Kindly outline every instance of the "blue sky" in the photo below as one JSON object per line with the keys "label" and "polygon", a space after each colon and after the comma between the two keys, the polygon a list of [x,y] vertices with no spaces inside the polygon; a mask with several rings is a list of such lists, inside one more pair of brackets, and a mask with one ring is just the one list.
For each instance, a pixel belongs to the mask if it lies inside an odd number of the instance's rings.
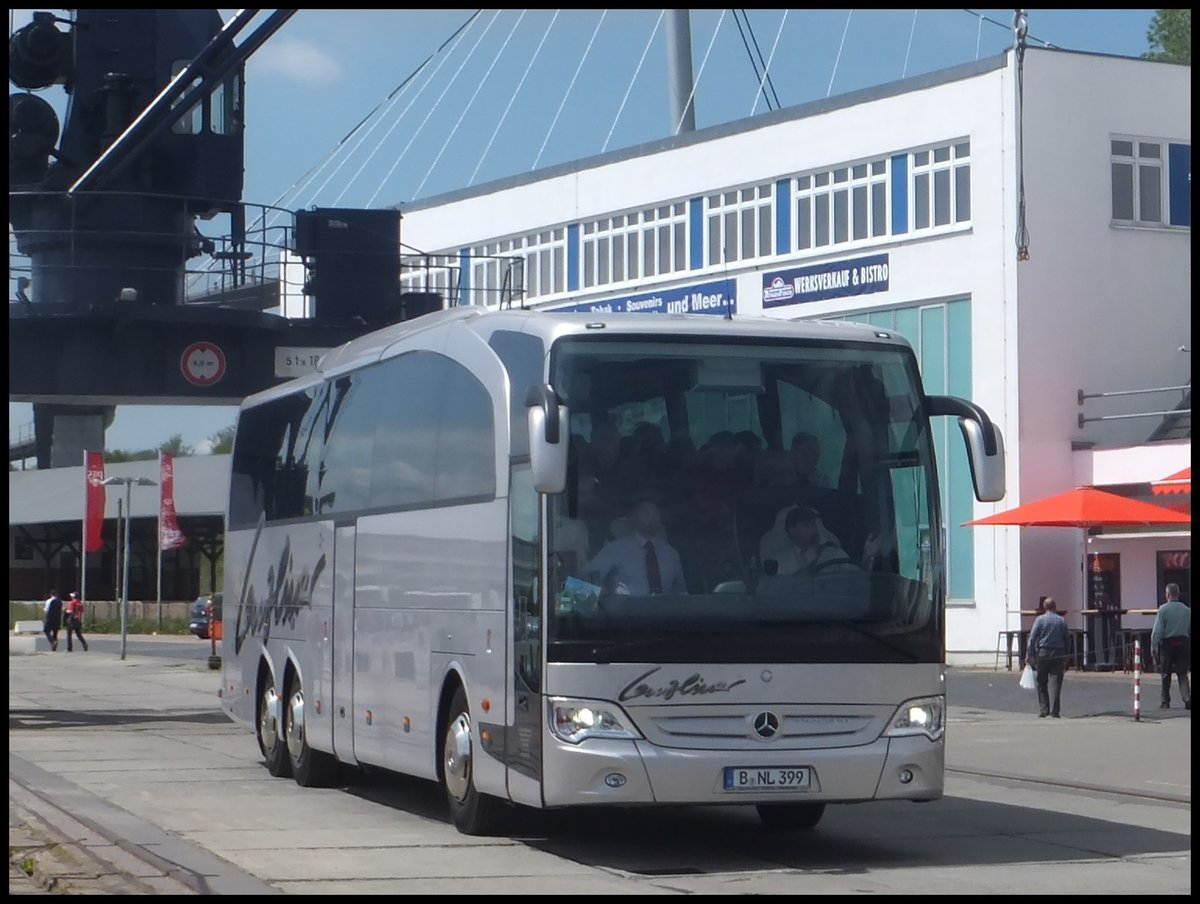
{"label": "blue sky", "polygon": [[[295,209],[312,206],[384,207],[672,135],[666,75],[664,19],[661,10],[482,10],[363,10],[300,10],[247,62],[245,201]],[[753,39],[769,65],[772,101],[791,106],[998,54],[1012,43],[1012,10],[762,10],[747,10]],[[729,122],[768,110],[733,10],[691,10],[691,30],[697,128]],[[1135,56],[1147,50],[1146,32],[1155,10],[1035,10],[1028,10],[1028,45]],[[151,449],[177,433],[190,446],[201,448],[213,433],[233,423],[235,408],[161,406],[121,406],[106,438],[109,449]],[[10,432],[32,422],[31,405],[10,403]],[[30,10],[10,10],[10,29],[29,22]],[[41,93],[58,108],[61,88]]]}

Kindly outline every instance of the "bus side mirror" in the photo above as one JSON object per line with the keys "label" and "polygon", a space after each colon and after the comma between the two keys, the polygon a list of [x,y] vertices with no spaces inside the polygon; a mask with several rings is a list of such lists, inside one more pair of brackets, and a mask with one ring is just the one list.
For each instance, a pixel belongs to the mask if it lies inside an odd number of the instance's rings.
{"label": "bus side mirror", "polygon": [[929,416],[948,415],[957,416],[963,436],[976,497],[980,502],[997,502],[1005,496],[1006,490],[1004,442],[1000,431],[981,408],[973,403],[956,397],[946,396],[931,396],[927,398]]}
{"label": "bus side mirror", "polygon": [[563,428],[569,421],[566,407],[559,404],[558,396],[551,387],[545,384],[531,386],[526,396],[531,467],[534,486],[540,493],[555,494],[563,492],[566,488],[569,441],[568,432]]}

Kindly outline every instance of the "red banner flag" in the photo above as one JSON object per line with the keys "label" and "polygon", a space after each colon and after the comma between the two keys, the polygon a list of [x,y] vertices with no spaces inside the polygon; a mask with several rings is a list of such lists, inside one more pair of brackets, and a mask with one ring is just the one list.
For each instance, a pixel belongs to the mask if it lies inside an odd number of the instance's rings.
{"label": "red banner flag", "polygon": [[161,456],[161,492],[159,526],[159,550],[168,550],[186,546],[188,542],[178,524],[173,495],[173,455],[163,452]]}
{"label": "red banner flag", "polygon": [[106,496],[104,484],[104,459],[102,451],[85,451],[85,467],[86,487],[84,513],[84,552],[94,552],[103,549],[102,531],[105,512]]}

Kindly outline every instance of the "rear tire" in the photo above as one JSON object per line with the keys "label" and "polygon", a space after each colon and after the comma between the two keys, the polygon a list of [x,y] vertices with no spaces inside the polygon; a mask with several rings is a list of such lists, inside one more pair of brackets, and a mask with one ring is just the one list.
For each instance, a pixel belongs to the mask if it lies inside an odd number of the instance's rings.
{"label": "rear tire", "polygon": [[776,830],[813,830],[822,818],[826,805],[822,803],[781,803],[779,804],[761,804],[756,807],[760,819],[766,827]]}
{"label": "rear tire", "polygon": [[291,769],[295,781],[302,787],[323,787],[331,782],[337,771],[337,761],[332,755],[312,748],[307,744],[305,719],[296,719],[298,709],[303,715],[304,696],[301,681],[297,674],[293,674],[288,683],[288,693],[284,710],[286,746]]}
{"label": "rear tire", "polygon": [[257,726],[257,740],[269,774],[275,777],[288,777],[291,773],[291,766],[285,745],[278,732],[275,719],[271,716],[273,709],[277,711],[282,702],[277,700],[277,694],[274,676],[268,673],[265,679],[259,700]]}
{"label": "rear tire", "polygon": [[449,711],[440,752],[439,776],[448,804],[452,822],[459,831],[468,835],[486,835],[495,833],[501,825],[504,803],[496,798],[480,793],[474,785],[474,756],[471,721],[465,693],[460,686],[456,691]]}

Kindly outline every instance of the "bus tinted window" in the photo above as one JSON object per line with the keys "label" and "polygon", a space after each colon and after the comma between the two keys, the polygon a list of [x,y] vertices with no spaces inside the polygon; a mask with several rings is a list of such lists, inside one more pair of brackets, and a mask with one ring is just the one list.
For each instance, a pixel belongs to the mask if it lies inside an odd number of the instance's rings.
{"label": "bus tinted window", "polygon": [[440,419],[435,456],[436,467],[435,498],[440,501],[494,495],[496,462],[495,437],[491,400],[485,388],[470,372],[445,358],[438,358],[438,374],[430,374],[428,379],[438,379],[438,384],[424,383],[418,385],[441,385]]}
{"label": "bus tinted window", "polygon": [[320,491],[320,513],[344,512],[367,507],[371,497],[371,465],[376,421],[387,396],[384,391],[382,370],[377,366],[335,380],[332,387],[331,418],[327,425]]}
{"label": "bus tinted window", "polygon": [[318,385],[296,394],[245,410],[239,421],[231,471],[230,525],[235,526],[253,525],[264,512],[268,520],[279,520],[311,514],[313,508],[311,499],[320,451],[320,428],[325,396],[322,387]]}
{"label": "bus tinted window", "polygon": [[489,338],[489,343],[504,365],[509,377],[510,389],[511,455],[518,456],[528,453],[528,426],[525,399],[529,387],[540,384],[544,378],[544,345],[539,337],[507,330],[498,330]]}

